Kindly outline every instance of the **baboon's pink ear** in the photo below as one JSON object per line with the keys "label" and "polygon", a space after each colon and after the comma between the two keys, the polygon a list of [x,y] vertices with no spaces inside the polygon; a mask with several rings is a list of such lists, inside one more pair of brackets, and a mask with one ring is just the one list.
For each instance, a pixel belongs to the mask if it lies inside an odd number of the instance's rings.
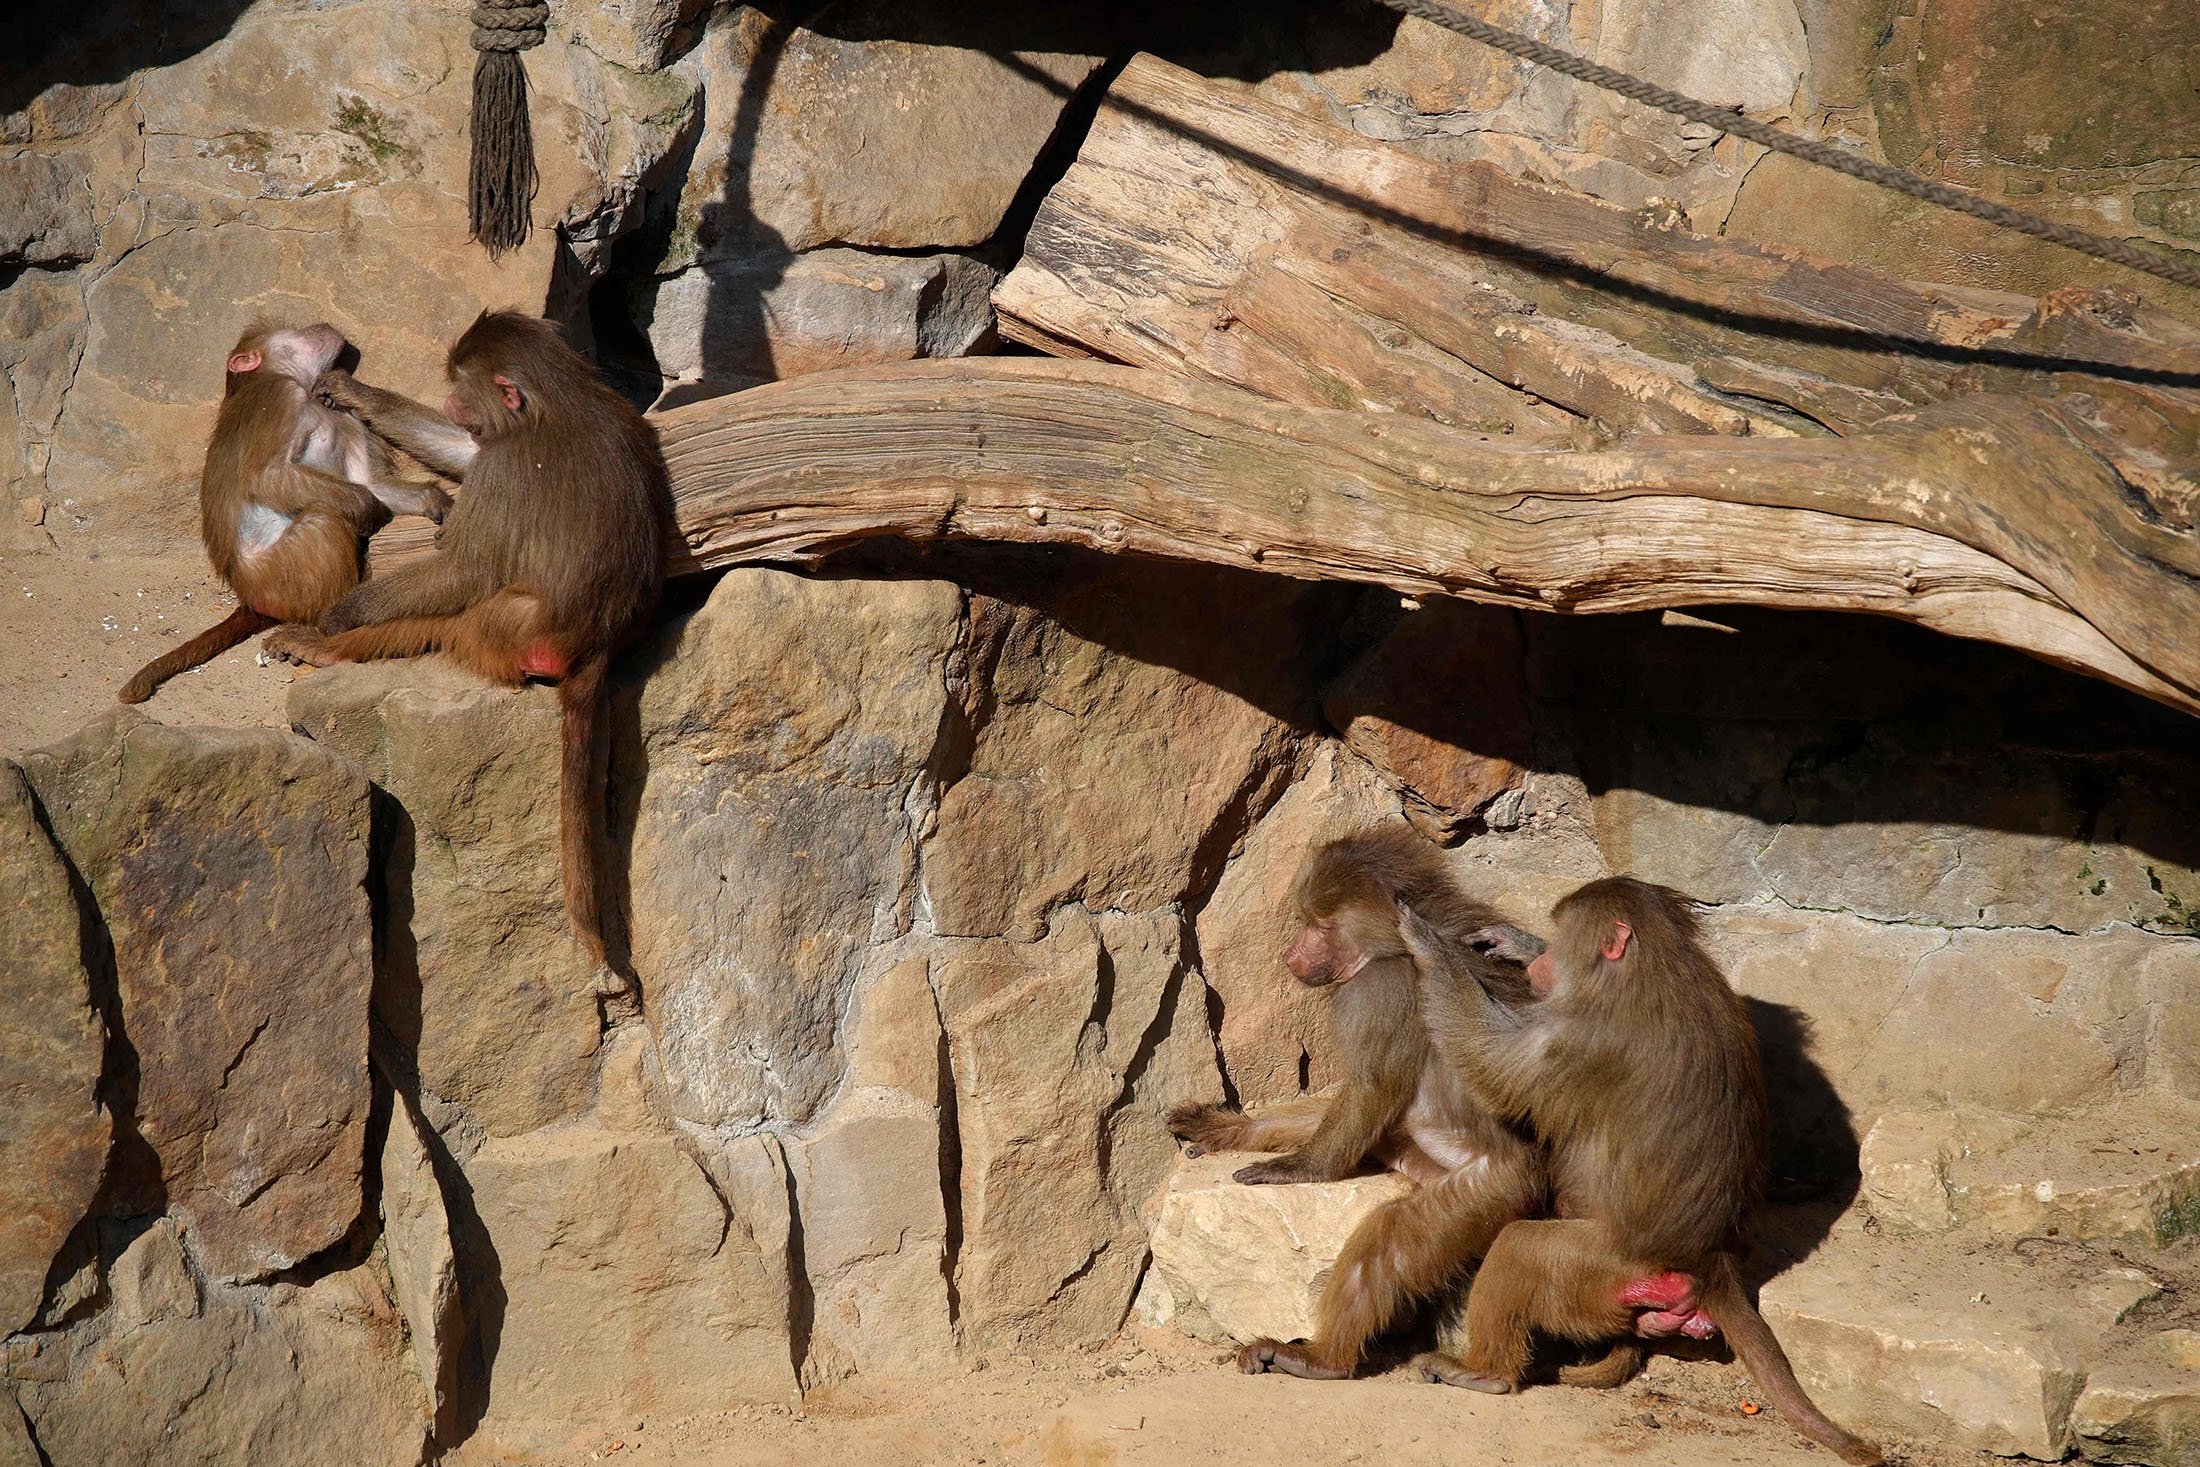
{"label": "baboon's pink ear", "polygon": [[1611,932],[1601,951],[1602,957],[1609,961],[1618,961],[1624,957],[1632,936],[1631,926],[1625,922],[1615,920],[1612,924]]}
{"label": "baboon's pink ear", "polygon": [[227,370],[232,373],[249,373],[258,370],[262,363],[262,353],[256,350],[244,350],[232,354],[227,360]]}
{"label": "baboon's pink ear", "polygon": [[504,404],[509,412],[517,413],[521,410],[524,399],[522,391],[517,384],[503,374],[498,374],[493,379],[500,391]]}

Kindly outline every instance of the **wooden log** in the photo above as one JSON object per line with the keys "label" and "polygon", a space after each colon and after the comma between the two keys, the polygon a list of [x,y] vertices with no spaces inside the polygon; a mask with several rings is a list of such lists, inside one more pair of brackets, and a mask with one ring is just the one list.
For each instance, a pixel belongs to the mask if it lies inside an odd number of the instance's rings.
{"label": "wooden log", "polygon": [[[1723,603],[1873,612],[2013,647],[2190,711],[2200,711],[2200,582],[2151,552],[2185,541],[2124,503],[2125,481],[2062,417],[2030,400],[1978,395],[1845,439],[1664,437],[1597,452],[1533,451],[1411,418],[1299,407],[1114,364],[1023,359],[912,363],[796,379],[669,411],[657,419],[678,498],[681,543],[670,552],[675,574],[750,562],[808,562],[871,536],[1053,543],[1374,584],[1551,611],[1598,612]],[[376,563],[426,547],[426,533],[378,536]]]}
{"label": "wooden log", "polygon": [[[1416,395],[1326,344],[1349,313],[1455,357],[1458,367],[1629,432],[1764,432],[1796,424],[1771,404],[1843,433],[1866,427],[1889,411],[1981,387],[2007,388],[2083,362],[2188,387],[2200,386],[2200,331],[2113,291],[2065,291],[2046,298],[1905,282],[1778,248],[1694,235],[1658,218],[1512,178],[1488,164],[1437,163],[1311,119],[1143,56],[1112,87],[1075,163],[1042,205],[1022,259],[995,294],[1004,335],[1048,350],[1187,372],[1307,405],[1336,405],[1340,386],[1369,408],[1394,407],[1447,421],[1441,392]],[[1218,334],[1249,329],[1248,295],[1289,327],[1276,352],[1216,344]],[[1271,283],[1288,275],[1330,300],[1282,299]]]}

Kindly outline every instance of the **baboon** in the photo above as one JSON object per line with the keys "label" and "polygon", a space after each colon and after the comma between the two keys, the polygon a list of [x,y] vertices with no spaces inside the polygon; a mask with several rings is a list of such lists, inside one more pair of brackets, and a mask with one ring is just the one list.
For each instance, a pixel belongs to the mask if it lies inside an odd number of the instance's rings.
{"label": "baboon", "polygon": [[361,580],[361,541],[399,512],[442,520],[452,501],[435,485],[399,480],[387,449],[355,419],[315,401],[312,385],[349,344],[333,326],[323,323],[296,330],[254,325],[243,334],[227,357],[224,395],[202,468],[200,498],[202,539],[213,569],[238,599],[238,607],[222,622],[148,663],[120,690],[120,702],[141,704],[165,682],[280,622],[311,621],[353,589]]}
{"label": "baboon", "polygon": [[[1236,1171],[1237,1181],[1254,1184],[1336,1180],[1372,1157],[1421,1184],[1411,1195],[1388,1202],[1355,1231],[1334,1266],[1321,1302],[1316,1337],[1302,1345],[1263,1339],[1240,1350],[1240,1368],[1333,1380],[1353,1374],[1371,1337],[1457,1282],[1507,1223],[1542,1211],[1549,1191],[1542,1153],[1531,1137],[1488,1111],[1457,1067],[1433,1048],[1424,1022],[1416,970],[1399,934],[1399,906],[1416,911],[1446,944],[1445,980],[1468,985],[1502,1011],[1530,1001],[1518,944],[1535,942],[1459,890],[1433,849],[1401,828],[1360,834],[1321,845],[1305,860],[1292,889],[1297,925],[1283,961],[1298,982],[1330,992],[1332,1025],[1347,1074],[1333,1098],[1311,1097],[1252,1117],[1214,1106],[1182,1106],[1169,1117],[1173,1131],[1199,1148],[1284,1152]],[[1624,1341],[1600,1362],[1561,1371],[1570,1384],[1617,1385],[1639,1368],[1640,1348]]]}
{"label": "baboon", "polygon": [[485,677],[514,687],[530,677],[556,680],[562,710],[561,843],[565,898],[574,933],[600,965],[604,956],[593,842],[601,779],[597,732],[610,658],[639,633],[658,602],[673,514],[664,462],[652,427],[544,322],[509,312],[484,312],[450,348],[446,362],[451,389],[441,414],[333,371],[320,377],[318,393],[435,470],[463,480],[465,488],[430,557],[365,582],[322,615],[315,633],[289,628],[268,639],[270,651],[308,665],[444,651]]}
{"label": "baboon", "polygon": [[1538,1000],[1527,1008],[1501,1002],[1462,977],[1451,935],[1404,902],[1396,908],[1401,934],[1419,969],[1424,1012],[1436,1047],[1456,1062],[1490,1110],[1542,1136],[1564,1217],[1513,1222],[1491,1244],[1468,1293],[1466,1348],[1418,1361],[1429,1379],[1502,1394],[1519,1387],[1536,1333],[1588,1346],[1627,1334],[1642,1303],[1666,1320],[1691,1320],[1699,1301],[1771,1400],[1805,1434],[1855,1464],[1879,1463],[1880,1452],[1820,1414],[1796,1380],[1785,1354],[1744,1290],[1739,1268],[1768,1167],[1768,1108],[1755,1037],[1744,1004],[1701,944],[1691,903],[1675,890],[1620,876],[1591,882],[1557,903],[1551,946],[1527,967]]}

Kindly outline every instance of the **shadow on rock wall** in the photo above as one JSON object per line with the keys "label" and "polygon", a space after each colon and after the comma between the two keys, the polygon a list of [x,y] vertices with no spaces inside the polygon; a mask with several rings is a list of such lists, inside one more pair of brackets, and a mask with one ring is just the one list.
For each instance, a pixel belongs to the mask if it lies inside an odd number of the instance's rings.
{"label": "shadow on rock wall", "polygon": [[26,108],[41,92],[57,84],[88,87],[124,81],[134,71],[173,64],[218,41],[252,0],[86,0],[76,4],[27,3],[9,7],[12,13],[0,22],[0,116]]}
{"label": "shadow on rock wall", "polygon": [[1390,46],[1398,18],[1371,6],[1340,20],[1333,8],[1302,0],[1281,7],[1232,5],[1178,15],[1096,4],[1059,3],[1020,7],[858,0],[797,2],[728,10],[714,17],[686,64],[702,76],[708,111],[694,154],[675,171],[686,182],[655,201],[643,227],[620,244],[611,275],[589,305],[594,333],[637,396],[672,378],[665,406],[827,366],[863,364],[847,352],[953,356],[992,346],[987,298],[996,273],[1012,265],[1040,201],[1070,165],[1108,86],[1134,53],[1150,51],[1215,75],[1253,81],[1280,72],[1364,64]]}
{"label": "shadow on rock wall", "polygon": [[[1457,709],[1520,700],[1534,733],[1529,747],[1498,750],[1539,772],[1579,777],[1595,802],[1597,834],[1616,870],[1675,854],[1640,839],[1642,802],[1699,810],[1723,838],[1693,858],[1714,889],[1676,882],[1706,901],[1736,900],[1739,874],[1711,858],[1741,849],[1745,826],[1778,842],[1780,831],[1860,825],[1997,832],[2061,844],[2128,847],[2137,881],[2118,888],[2103,859],[2042,901],[2085,900],[2095,921],[2132,920],[2176,932],[2199,920],[2200,768],[2191,719],[2135,695],[2000,648],[1860,615],[1704,607],[1700,612],[1582,616],[1488,613],[1518,626],[1516,662],[1471,685],[1443,680],[1443,669],[1410,666],[1389,674],[1397,684],[1439,678],[1434,689],[1369,690],[1381,713],[1432,739],[1461,743]],[[1037,611],[1105,647],[1206,680],[1305,730],[1339,713],[1327,691],[1398,638],[1415,617],[1450,616],[1461,604],[1434,600],[1415,612],[1381,589],[1295,582],[1233,569],[1120,559],[1075,549],[876,545],[835,560],[851,573],[941,576]],[[1252,609],[1296,586],[1288,635]],[[1998,922],[1991,903],[1969,920]]]}

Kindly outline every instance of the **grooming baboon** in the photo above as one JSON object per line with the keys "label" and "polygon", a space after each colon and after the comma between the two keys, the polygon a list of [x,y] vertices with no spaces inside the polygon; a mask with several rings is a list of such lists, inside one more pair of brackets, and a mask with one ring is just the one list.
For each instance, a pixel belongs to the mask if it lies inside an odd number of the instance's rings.
{"label": "grooming baboon", "polygon": [[484,676],[515,687],[530,676],[557,680],[564,727],[561,772],[561,848],[566,902],[575,933],[599,964],[604,958],[594,857],[595,811],[601,805],[597,729],[610,657],[640,631],[657,602],[673,514],[664,465],[653,429],[548,324],[510,312],[484,313],[449,350],[446,370],[452,384],[443,415],[339,372],[323,374],[319,393],[432,468],[464,480],[465,489],[432,555],[361,585],[321,617],[318,635],[288,629],[269,639],[270,651],[312,664],[446,652]]}
{"label": "grooming baboon", "polygon": [[1702,1311],[1722,1330],[1769,1399],[1806,1435],[1855,1464],[1877,1463],[1879,1452],[1824,1417],[1801,1388],[1784,1353],[1743,1288],[1739,1266],[1767,1170],[1769,1124],[1756,1040],[1742,1001],[1701,945],[1691,905],[1679,893],[1629,877],[1589,882],[1555,907],[1553,942],[1527,969],[1539,999],[1526,1008],[1496,1000],[1463,976],[1451,934],[1403,902],[1398,911],[1401,934],[1419,967],[1424,1011],[1437,1048],[1454,1059],[1492,1110],[1542,1136],[1565,1217],[1511,1223],[1490,1247],[1468,1294],[1465,1351],[1422,1357],[1428,1378],[1505,1393],[1520,1385],[1536,1333],[1589,1346],[1627,1334],[1644,1302],[1665,1320],[1692,1319],[1699,1285]]}
{"label": "grooming baboon", "polygon": [[[1447,945],[1445,979],[1472,987],[1500,1009],[1528,1002],[1530,995],[1515,944],[1530,940],[1460,891],[1431,847],[1403,829],[1361,834],[1322,845],[1306,858],[1292,892],[1298,922],[1284,962],[1297,981],[1330,992],[1332,1025],[1347,1074],[1334,1097],[1304,1099],[1254,1117],[1211,1106],[1183,1106],[1169,1118],[1177,1135],[1208,1149],[1283,1151],[1234,1174],[1246,1184],[1338,1180],[1373,1157],[1421,1184],[1411,1195],[1387,1203],[1357,1229],[1336,1261],[1321,1302],[1315,1338],[1301,1345],[1263,1339],[1242,1349],[1240,1367],[1332,1380],[1353,1374],[1371,1337],[1458,1281],[1509,1221],[1541,1212],[1548,1192],[1543,1158],[1535,1142],[1485,1109],[1460,1071],[1433,1048],[1423,1021],[1416,972],[1399,934],[1398,907],[1411,907]],[[1626,1380],[1640,1364],[1640,1348],[1623,1341],[1601,1362],[1561,1373],[1572,1384],[1610,1385]]]}

